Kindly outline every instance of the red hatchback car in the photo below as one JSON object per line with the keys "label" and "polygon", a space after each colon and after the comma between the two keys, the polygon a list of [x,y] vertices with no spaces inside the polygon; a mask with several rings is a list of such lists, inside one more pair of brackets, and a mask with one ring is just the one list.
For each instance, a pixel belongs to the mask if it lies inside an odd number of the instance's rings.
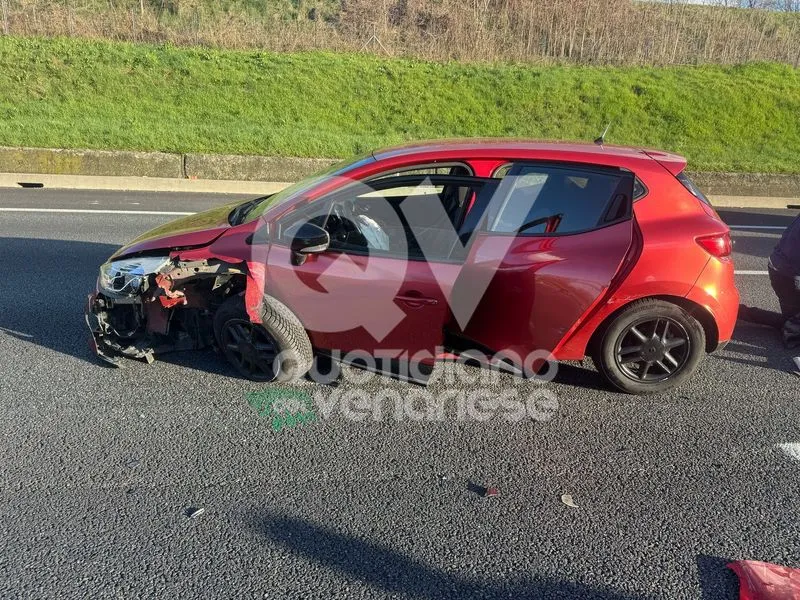
{"label": "red hatchback car", "polygon": [[216,345],[243,376],[262,381],[298,379],[311,369],[315,354],[365,366],[376,359],[414,367],[417,380],[438,359],[462,356],[534,376],[547,359],[579,360],[590,354],[603,377],[619,390],[636,394],[662,391],[686,381],[705,354],[725,344],[732,335],[738,307],[728,228],[683,172],[687,162],[681,156],[655,151],[602,145],[501,140],[464,140],[411,145],[379,151],[269,196],[184,218],[149,232],[118,251],[101,268],[96,292],[91,295],[86,313],[97,354],[116,365],[122,356],[150,360],[160,352]]}

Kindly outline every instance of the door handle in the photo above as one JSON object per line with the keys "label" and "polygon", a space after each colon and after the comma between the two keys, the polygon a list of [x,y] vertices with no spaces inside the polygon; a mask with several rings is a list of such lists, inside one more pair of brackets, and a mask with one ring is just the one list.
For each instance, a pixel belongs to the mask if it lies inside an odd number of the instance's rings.
{"label": "door handle", "polygon": [[412,308],[420,308],[424,306],[437,305],[438,301],[437,299],[423,296],[420,292],[415,291],[411,291],[404,294],[396,296],[396,300]]}

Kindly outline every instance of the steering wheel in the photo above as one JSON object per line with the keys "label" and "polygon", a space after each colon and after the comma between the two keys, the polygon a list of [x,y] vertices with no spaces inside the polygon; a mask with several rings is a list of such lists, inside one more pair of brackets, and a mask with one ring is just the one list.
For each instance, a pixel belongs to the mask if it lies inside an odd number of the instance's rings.
{"label": "steering wheel", "polygon": [[340,203],[335,203],[332,208],[326,227],[332,239],[344,244],[348,241],[348,237],[352,232],[357,231],[353,222],[351,207],[346,207],[344,202]]}

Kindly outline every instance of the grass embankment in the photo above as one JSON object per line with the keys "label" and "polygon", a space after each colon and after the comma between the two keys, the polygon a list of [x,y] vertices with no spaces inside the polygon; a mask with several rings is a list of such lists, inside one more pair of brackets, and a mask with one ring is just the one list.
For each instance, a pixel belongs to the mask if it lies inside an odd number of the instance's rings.
{"label": "grass embankment", "polygon": [[343,157],[403,140],[455,136],[507,136],[591,140],[611,121],[610,142],[663,148],[687,155],[693,169],[763,172],[800,172],[800,70],[774,64],[686,67],[546,67],[437,63],[350,54],[314,53],[280,54],[58,39],[0,37],[0,141],[1,145]]}

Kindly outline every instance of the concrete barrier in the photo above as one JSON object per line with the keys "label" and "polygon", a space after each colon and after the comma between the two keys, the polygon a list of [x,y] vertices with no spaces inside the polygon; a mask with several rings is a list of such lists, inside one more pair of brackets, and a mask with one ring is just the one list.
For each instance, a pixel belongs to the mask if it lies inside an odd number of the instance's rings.
{"label": "concrete barrier", "polygon": [[37,173],[67,175],[100,176],[122,176],[176,178],[184,177],[182,155],[152,152],[113,151],[0,147],[0,173]]}
{"label": "concrete barrier", "polygon": [[690,177],[706,195],[767,197],[774,198],[800,198],[800,175],[794,174],[737,173],[702,172],[689,172]]}
{"label": "concrete barrier", "polygon": [[196,154],[177,154],[148,152],[0,147],[0,173],[34,173],[58,175],[122,177],[182,178],[193,179],[282,182],[294,182],[327,168],[336,163],[339,159],[253,156],[249,155]]}
{"label": "concrete barrier", "polygon": [[220,180],[264,181],[277,182],[296,182],[327,168],[339,161],[335,159],[252,156],[221,155],[209,154],[186,154],[184,164],[185,176],[190,178]]}

